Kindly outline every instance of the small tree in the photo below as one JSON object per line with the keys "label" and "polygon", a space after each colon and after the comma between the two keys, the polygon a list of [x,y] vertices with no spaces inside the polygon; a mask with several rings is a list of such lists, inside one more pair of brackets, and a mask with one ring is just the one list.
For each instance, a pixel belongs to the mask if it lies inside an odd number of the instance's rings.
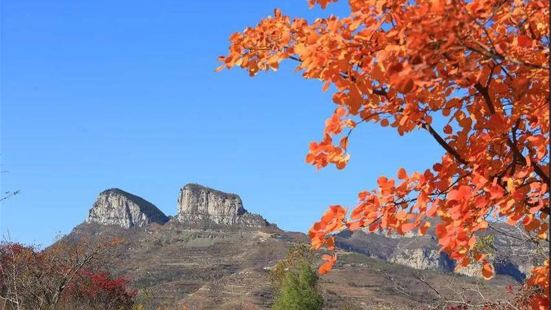
{"label": "small tree", "polygon": [[271,276],[274,287],[278,292],[276,298],[273,309],[289,310],[298,309],[302,310],[321,309],[323,304],[323,299],[318,289],[318,277],[316,273],[312,268],[314,257],[312,252],[307,245],[298,245],[290,248],[287,257],[278,263],[272,271]]}
{"label": "small tree", "polygon": [[0,243],[0,309],[128,309],[132,308],[135,292],[127,287],[128,283],[126,279],[113,277],[102,268],[105,253],[118,242],[100,242],[96,244],[85,242],[73,243],[64,241],[60,241],[53,246],[41,251],[29,246],[25,246],[15,243]]}

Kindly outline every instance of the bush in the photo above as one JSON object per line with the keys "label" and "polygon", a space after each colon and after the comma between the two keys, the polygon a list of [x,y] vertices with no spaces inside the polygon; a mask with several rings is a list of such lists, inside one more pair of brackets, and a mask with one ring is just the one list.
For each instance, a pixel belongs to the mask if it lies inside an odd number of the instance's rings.
{"label": "bush", "polygon": [[95,245],[86,243],[77,244],[60,241],[50,248],[43,250],[15,243],[0,243],[0,309],[78,309],[82,310],[89,309],[120,310],[132,308],[136,292],[128,288],[128,282],[125,278],[114,277],[107,271],[103,269],[103,255],[112,245],[108,243]]}
{"label": "bush", "polygon": [[318,276],[312,267],[313,256],[308,247],[299,245],[291,248],[286,258],[278,263],[272,273],[272,279],[274,286],[278,291],[273,307],[274,310],[313,310],[322,309],[323,303],[323,298],[320,293],[318,287]]}

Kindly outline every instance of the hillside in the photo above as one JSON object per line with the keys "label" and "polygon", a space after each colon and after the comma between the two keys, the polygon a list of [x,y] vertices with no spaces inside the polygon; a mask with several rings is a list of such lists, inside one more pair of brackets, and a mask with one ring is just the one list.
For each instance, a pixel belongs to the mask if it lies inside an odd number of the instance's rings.
{"label": "hillside", "polygon": [[[186,305],[193,309],[269,309],[273,295],[269,278],[269,269],[286,255],[288,248],[293,244],[309,242],[304,234],[284,231],[266,221],[259,215],[249,213],[243,206],[240,197],[198,185],[188,185],[183,187],[178,199],[178,214],[165,221],[150,221],[146,213],[130,212],[128,197],[135,203],[141,201],[120,190],[101,193],[89,214],[110,214],[111,224],[96,216],[90,217],[66,236],[65,240],[93,239],[115,237],[123,241],[108,256],[110,269],[117,274],[127,276],[131,281],[132,286],[139,289],[138,301],[152,309],[160,305]],[[480,293],[489,300],[501,298],[506,285],[516,283],[514,275],[499,275],[491,281],[452,273],[449,268],[439,268],[450,262],[437,258],[443,265],[427,265],[414,254],[434,251],[434,241],[409,239],[409,252],[401,250],[406,239],[380,235],[374,237],[343,233],[339,238],[339,259],[335,270],[320,279],[327,309],[338,309],[346,306],[355,309],[371,309],[375,306],[389,306],[393,309],[409,309],[451,300],[480,300]],[[117,224],[113,219],[113,214],[120,214],[125,220]],[[119,195],[114,199],[106,200],[105,195]],[[153,217],[162,218],[166,215],[155,212]],[[422,261],[417,266],[413,261]],[[133,210],[141,210],[139,206]]]}

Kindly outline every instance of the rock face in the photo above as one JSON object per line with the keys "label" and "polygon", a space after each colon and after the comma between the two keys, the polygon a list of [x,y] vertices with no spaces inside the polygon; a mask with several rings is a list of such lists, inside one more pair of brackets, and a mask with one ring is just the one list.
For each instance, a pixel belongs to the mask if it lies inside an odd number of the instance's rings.
{"label": "rock face", "polygon": [[453,263],[446,255],[435,249],[429,249],[419,248],[417,249],[402,249],[401,251],[397,251],[394,256],[389,257],[388,261],[410,267],[416,269],[424,270],[427,269],[432,270],[453,271]]}
{"label": "rock face", "polygon": [[137,227],[141,227],[153,223],[164,224],[169,220],[167,216],[155,206],[151,203],[137,196],[131,194],[119,189],[114,188],[106,190],[100,193],[99,196],[91,209],[86,220],[87,223],[95,223],[105,225],[117,225],[124,228]]}
{"label": "rock face", "polygon": [[448,258],[446,254],[439,251],[439,248],[435,237],[428,233],[424,236],[415,236],[411,234],[407,236],[398,237],[397,235],[390,235],[383,233],[368,233],[360,230],[355,232],[344,231],[337,235],[337,246],[347,250],[360,253],[375,258],[421,270],[439,270],[449,272],[453,271],[454,267],[453,261]]}
{"label": "rock face", "polygon": [[240,197],[235,194],[226,193],[196,184],[186,184],[180,191],[178,202],[178,210],[177,219],[181,222],[191,226],[210,227],[214,225],[225,226],[252,227],[263,227],[269,224],[259,215],[249,213],[244,208]]}
{"label": "rock face", "polygon": [[[344,231],[337,235],[336,243],[337,247],[366,255],[371,257],[421,270],[437,270],[447,272],[455,272],[473,277],[481,277],[481,266],[471,265],[465,268],[456,269],[456,263],[440,250],[434,228],[435,222],[424,236],[411,234],[399,237],[382,233],[369,233],[359,230],[354,232]],[[545,257],[537,254],[537,249],[535,245],[520,241],[522,237],[517,230],[509,226],[498,223],[490,223],[503,233],[491,234],[491,241],[493,248],[492,254],[488,258],[495,268],[496,274],[507,275],[519,282],[524,281],[532,267],[542,263]],[[547,253],[548,245],[543,244],[541,248]],[[478,237],[487,236],[494,231],[488,231]]]}

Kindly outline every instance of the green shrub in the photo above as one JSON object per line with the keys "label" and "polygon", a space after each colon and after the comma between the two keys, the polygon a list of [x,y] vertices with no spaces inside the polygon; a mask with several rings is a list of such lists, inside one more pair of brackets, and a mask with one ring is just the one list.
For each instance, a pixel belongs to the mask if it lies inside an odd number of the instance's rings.
{"label": "green shrub", "polygon": [[275,302],[272,308],[275,310],[313,310],[322,309],[323,303],[323,298],[318,289],[318,277],[312,266],[312,258],[308,252],[310,249],[298,246],[291,249],[287,258],[278,264],[275,269],[277,276],[275,280],[274,286],[278,291]]}

